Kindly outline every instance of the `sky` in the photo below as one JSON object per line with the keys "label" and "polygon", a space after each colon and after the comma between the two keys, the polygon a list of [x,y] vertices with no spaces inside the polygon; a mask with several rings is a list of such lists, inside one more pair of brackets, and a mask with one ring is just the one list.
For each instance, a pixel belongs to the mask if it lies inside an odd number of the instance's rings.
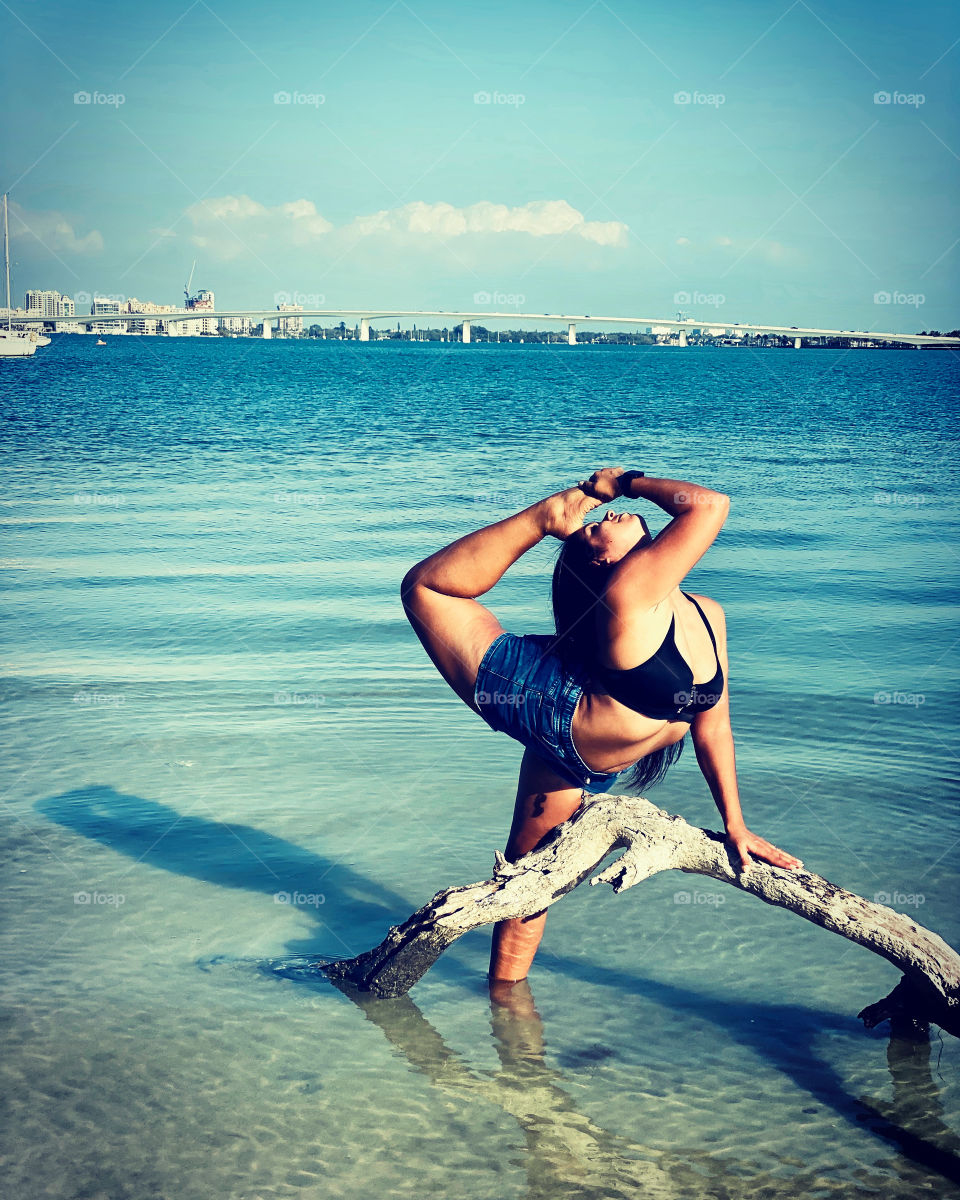
{"label": "sky", "polygon": [[909,11],[901,3],[791,0],[666,5],[624,0],[558,0],[464,5],[434,0],[372,0],[364,4],[179,0],[164,5],[0,0],[0,44],[8,115],[0,132],[0,187],[9,192],[13,298],[21,305],[26,288],[52,288],[83,301],[91,294],[179,303],[195,260],[192,286],[212,289],[218,309],[270,307],[286,299],[309,307],[459,309],[691,317],[709,323],[766,323],[909,332],[960,327],[960,113],[954,100],[960,71],[960,7],[939,0]]}

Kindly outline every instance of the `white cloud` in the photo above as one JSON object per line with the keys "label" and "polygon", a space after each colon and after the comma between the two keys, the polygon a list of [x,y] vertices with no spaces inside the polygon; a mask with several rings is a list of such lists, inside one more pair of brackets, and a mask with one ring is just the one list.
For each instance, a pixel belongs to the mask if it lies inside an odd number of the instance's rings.
{"label": "white cloud", "polygon": [[103,237],[98,230],[92,230],[81,237],[77,234],[71,222],[62,214],[56,211],[29,211],[14,202],[9,205],[11,238],[33,238],[50,250],[57,253],[90,254],[102,252],[104,245]]}
{"label": "white cloud", "polygon": [[186,212],[194,231],[190,239],[194,245],[204,248],[225,259],[236,258],[252,247],[253,242],[302,247],[309,245],[332,230],[334,226],[318,213],[312,201],[300,199],[270,208],[245,195],[228,195],[203,200],[189,207]]}
{"label": "white cloud", "polygon": [[443,202],[431,204],[420,201],[357,218],[345,228],[345,232],[361,235],[388,233],[419,234],[447,239],[469,234],[521,233],[536,237],[572,234],[600,245],[617,246],[626,244],[627,226],[619,222],[590,222],[564,200],[532,201],[516,208],[484,201],[462,208]]}
{"label": "white cloud", "polygon": [[192,226],[191,242],[223,258],[235,258],[258,243],[269,242],[272,247],[312,245],[332,235],[349,238],[402,237],[425,237],[445,241],[466,235],[493,236],[512,233],[536,237],[570,235],[603,246],[625,246],[628,229],[622,222],[587,221],[583,215],[563,200],[535,201],[515,207],[484,201],[460,208],[444,202],[430,203],[420,201],[358,217],[337,228],[319,214],[313,202],[303,198],[269,208],[246,195],[227,195],[198,202],[185,210]]}

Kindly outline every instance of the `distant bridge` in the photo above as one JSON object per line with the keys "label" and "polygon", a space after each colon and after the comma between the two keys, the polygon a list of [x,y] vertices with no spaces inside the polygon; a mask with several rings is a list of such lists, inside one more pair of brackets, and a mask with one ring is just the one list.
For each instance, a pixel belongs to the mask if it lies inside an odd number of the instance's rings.
{"label": "distant bridge", "polygon": [[575,346],[578,325],[643,326],[679,333],[679,345],[687,345],[687,334],[693,330],[703,330],[719,336],[726,332],[776,335],[794,339],[797,349],[805,338],[849,338],[876,343],[889,342],[919,346],[960,347],[960,338],[874,331],[826,329],[810,327],[732,323],[710,320],[510,312],[348,309],[341,310],[311,309],[280,311],[274,309],[216,311],[199,309],[168,312],[76,315],[72,317],[13,317],[15,324],[77,324],[101,326],[134,321],[159,321],[167,324],[203,320],[224,321],[234,319],[245,319],[264,324],[264,337],[270,337],[271,326],[282,321],[353,318],[360,323],[359,341],[369,341],[371,321],[412,319],[440,319],[462,325],[462,342],[471,342],[471,324],[495,321],[518,322],[544,322],[566,326],[568,343]]}

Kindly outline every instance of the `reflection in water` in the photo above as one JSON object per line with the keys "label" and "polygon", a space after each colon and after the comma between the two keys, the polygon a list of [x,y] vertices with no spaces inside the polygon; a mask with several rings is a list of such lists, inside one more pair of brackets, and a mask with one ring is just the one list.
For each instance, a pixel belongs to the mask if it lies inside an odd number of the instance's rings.
{"label": "reflection in water", "polygon": [[878,1131],[900,1146],[904,1153],[960,1185],[960,1139],[943,1121],[943,1108],[939,1091],[931,1070],[931,1044],[927,1037],[917,1038],[890,1038],[887,1049],[887,1058],[893,1085],[893,1097],[891,1102],[861,1096],[860,1103],[881,1122]]}
{"label": "reflection in water", "polygon": [[[769,1164],[746,1163],[730,1148],[725,1157],[696,1145],[667,1151],[645,1147],[601,1127],[577,1109],[564,1074],[547,1062],[544,1028],[528,982],[491,985],[491,1025],[501,1069],[496,1072],[477,1072],[465,1066],[408,996],[386,1000],[339,985],[414,1068],[449,1096],[492,1103],[516,1120],[525,1137],[526,1200],[552,1200],[570,1194],[586,1200],[603,1197],[698,1198],[713,1196],[796,1200],[797,1195],[821,1194],[921,1196],[931,1194],[931,1176],[916,1167],[920,1162],[950,1180],[957,1180],[956,1138],[940,1119],[939,1092],[929,1070],[929,1046],[891,1041],[888,1056],[894,1087],[893,1105],[865,1102],[865,1107],[882,1117],[886,1127],[874,1131],[897,1143],[908,1156],[881,1163],[875,1175],[860,1170],[856,1193],[814,1170],[798,1170],[796,1161],[774,1155]],[[310,977],[289,962],[275,965],[283,974],[302,979]]]}

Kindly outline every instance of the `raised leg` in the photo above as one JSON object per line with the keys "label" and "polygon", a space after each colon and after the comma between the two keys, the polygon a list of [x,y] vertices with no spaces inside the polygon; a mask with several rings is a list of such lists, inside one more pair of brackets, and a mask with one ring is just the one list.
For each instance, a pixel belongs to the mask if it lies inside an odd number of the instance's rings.
{"label": "raised leg", "polygon": [[548,534],[563,538],[581,525],[584,514],[601,502],[573,487],[545,499],[505,519],[468,534],[416,564],[403,579],[401,594],[406,614],[433,663],[460,698],[472,708],[478,666],[488,646],[503,629],[496,617],[474,598],[490,590],[513,563]]}
{"label": "raised leg", "polygon": [[[582,803],[583,789],[571,785],[532,750],[527,747],[522,758],[514,817],[505,855],[512,862],[535,848],[550,831],[570,817]],[[544,911],[527,917],[503,921],[495,925],[490,966],[490,981],[514,981],[526,978],[543,934],[548,913]]]}

